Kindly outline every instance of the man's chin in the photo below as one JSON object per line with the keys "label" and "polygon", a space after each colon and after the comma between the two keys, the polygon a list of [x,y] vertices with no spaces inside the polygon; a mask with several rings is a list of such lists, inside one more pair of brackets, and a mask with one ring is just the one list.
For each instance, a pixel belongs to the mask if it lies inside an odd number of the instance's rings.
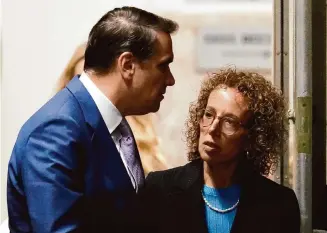
{"label": "man's chin", "polygon": [[154,113],[159,111],[160,107],[160,101],[159,103],[153,106],[152,107],[151,111],[150,112]]}
{"label": "man's chin", "polygon": [[149,109],[152,109],[149,111],[153,112],[155,112],[159,111],[161,104],[162,99],[158,99],[154,101],[151,103],[151,106],[149,106]]}

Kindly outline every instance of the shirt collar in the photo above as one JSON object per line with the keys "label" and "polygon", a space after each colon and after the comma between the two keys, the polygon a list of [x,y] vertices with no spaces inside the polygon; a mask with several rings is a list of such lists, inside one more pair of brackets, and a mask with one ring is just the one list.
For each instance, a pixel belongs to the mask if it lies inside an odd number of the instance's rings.
{"label": "shirt collar", "polygon": [[117,127],[120,123],[122,119],[122,116],[118,109],[115,106],[103,93],[94,83],[84,71],[79,78],[82,83],[85,87],[93,99],[111,135],[113,132]]}

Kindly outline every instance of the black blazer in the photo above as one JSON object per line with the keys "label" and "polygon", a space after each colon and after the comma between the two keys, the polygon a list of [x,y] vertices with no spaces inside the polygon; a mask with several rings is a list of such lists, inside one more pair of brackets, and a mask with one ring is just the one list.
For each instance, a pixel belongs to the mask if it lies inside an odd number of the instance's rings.
{"label": "black blazer", "polygon": [[[146,219],[147,232],[178,233],[208,233],[205,218],[205,206],[201,194],[203,183],[203,162],[200,160],[196,160],[183,166],[164,171],[153,172],[148,175],[145,188],[140,193],[140,197],[142,201],[142,208],[145,212],[141,218]],[[240,200],[232,228],[230,233],[300,233],[300,215],[298,203],[294,192],[290,189],[280,185],[258,174],[249,172],[245,175],[242,183]]]}
{"label": "black blazer", "polygon": [[313,221],[313,228],[316,229],[326,230],[327,232],[327,185],[326,185],[322,196],[320,205],[318,210],[317,213],[315,213]]}

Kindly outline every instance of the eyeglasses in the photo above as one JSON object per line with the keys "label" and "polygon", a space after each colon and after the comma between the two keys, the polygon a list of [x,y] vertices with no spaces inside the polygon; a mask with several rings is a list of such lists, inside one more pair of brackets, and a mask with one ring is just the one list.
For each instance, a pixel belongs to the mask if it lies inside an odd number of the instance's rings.
{"label": "eyeglasses", "polygon": [[212,111],[205,110],[204,114],[201,120],[202,127],[207,127],[211,126],[216,118],[219,120],[218,123],[218,130],[222,133],[226,135],[230,136],[236,133],[240,130],[240,128],[244,127],[244,125],[237,119],[233,117],[229,116],[217,116],[215,115],[217,114]]}

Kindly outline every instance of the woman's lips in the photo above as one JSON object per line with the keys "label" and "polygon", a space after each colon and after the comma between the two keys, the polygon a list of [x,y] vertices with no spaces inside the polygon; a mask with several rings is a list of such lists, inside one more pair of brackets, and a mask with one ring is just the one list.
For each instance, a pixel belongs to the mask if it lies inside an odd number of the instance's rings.
{"label": "woman's lips", "polygon": [[202,144],[205,146],[204,149],[206,152],[216,152],[220,150],[219,146],[215,143],[214,142],[206,141]]}
{"label": "woman's lips", "polygon": [[205,141],[203,144],[209,147],[214,148],[219,148],[216,143],[208,141]]}

